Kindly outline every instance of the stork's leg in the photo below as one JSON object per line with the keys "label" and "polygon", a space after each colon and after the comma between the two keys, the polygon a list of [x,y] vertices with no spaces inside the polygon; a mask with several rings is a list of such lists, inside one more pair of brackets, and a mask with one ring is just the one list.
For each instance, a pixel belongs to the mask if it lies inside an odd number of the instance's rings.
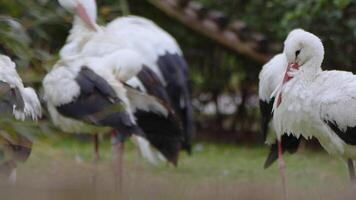
{"label": "stork's leg", "polygon": [[118,193],[119,191],[119,196],[122,197],[122,193],[123,171],[123,161],[124,141],[124,137],[120,136],[119,133],[114,133],[112,134],[113,144],[112,146],[113,150],[113,164],[115,177],[115,188]]}
{"label": "stork's leg", "polygon": [[96,186],[97,177],[98,171],[98,162],[100,157],[99,152],[99,139],[98,134],[96,134],[93,136],[94,146],[94,157],[93,159],[94,171],[93,175],[92,180],[93,185]]}
{"label": "stork's leg", "polygon": [[99,147],[99,138],[98,134],[96,134],[93,136],[94,144],[94,149],[95,153],[94,158],[94,163],[98,162],[99,158],[100,160]]}
{"label": "stork's leg", "polygon": [[12,185],[16,185],[17,177],[17,171],[15,167],[11,172],[8,178],[10,184]]}
{"label": "stork's leg", "polygon": [[16,168],[17,166],[16,161],[12,160],[7,160],[9,161],[6,161],[0,165],[0,174],[7,177],[7,180],[9,184],[14,185],[16,184],[17,177]]}
{"label": "stork's leg", "polygon": [[282,145],[281,141],[278,141],[278,158],[279,168],[282,180],[283,194],[284,199],[287,200],[287,193],[286,182],[285,167],[285,163],[282,156],[283,152],[282,149]]}
{"label": "stork's leg", "polygon": [[353,196],[356,197],[356,177],[355,173],[354,164],[352,159],[348,159],[347,162],[350,178],[351,179]]}

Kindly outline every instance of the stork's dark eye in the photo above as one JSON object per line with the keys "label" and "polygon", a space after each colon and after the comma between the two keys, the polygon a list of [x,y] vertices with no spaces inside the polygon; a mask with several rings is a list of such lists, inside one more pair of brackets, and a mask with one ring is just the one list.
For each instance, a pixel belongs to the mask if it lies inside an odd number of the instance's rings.
{"label": "stork's dark eye", "polygon": [[301,50],[297,50],[295,53],[296,58],[298,55],[299,55]]}

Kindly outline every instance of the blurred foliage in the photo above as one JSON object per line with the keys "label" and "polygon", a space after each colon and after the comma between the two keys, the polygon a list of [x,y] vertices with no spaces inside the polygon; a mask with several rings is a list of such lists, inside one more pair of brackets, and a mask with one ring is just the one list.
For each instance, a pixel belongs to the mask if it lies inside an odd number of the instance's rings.
{"label": "blurred foliage", "polygon": [[258,31],[268,36],[271,40],[282,43],[289,31],[296,28],[302,28],[316,34],[323,40],[326,52],[325,59],[325,64],[329,69],[340,68],[356,72],[356,68],[350,67],[356,65],[356,57],[350,55],[356,54],[356,0],[312,0],[308,1],[290,0],[271,0],[267,1],[259,0],[221,0],[217,1],[207,0],[197,0],[209,8],[222,11],[233,19],[241,19],[245,21],[251,29]]}
{"label": "blurred foliage", "polygon": [[[199,128],[208,128],[215,125],[218,132],[222,129],[234,132],[258,132],[258,116],[256,96],[258,76],[261,65],[241,55],[237,55],[225,49],[200,35],[198,35],[167,16],[154,7],[145,0],[98,0],[99,8],[99,23],[103,24],[117,17],[129,13],[146,17],[152,20],[170,33],[178,40],[191,67],[191,84],[196,109],[198,113],[203,112],[210,104],[215,105],[212,119],[219,124],[205,122],[212,117],[208,115],[197,115]],[[263,33],[272,41],[282,44],[285,37],[290,30],[300,27],[319,35],[324,42],[326,51],[325,67],[333,68],[338,65],[343,69],[355,71],[351,66],[356,65],[356,52],[356,17],[354,17],[356,10],[356,0],[312,0],[308,1],[290,0],[272,0],[268,1],[258,0],[197,0],[209,9],[222,11],[233,20],[238,19],[245,21],[250,29]],[[0,52],[11,56],[17,63],[19,72],[27,85],[33,86],[39,90],[43,76],[50,69],[58,57],[57,52],[63,44],[70,28],[72,19],[71,14],[60,8],[56,0],[0,0]],[[224,102],[219,102],[221,96],[230,97],[235,112],[227,114],[223,112]],[[53,127],[44,119],[45,128],[40,129],[47,131]]]}

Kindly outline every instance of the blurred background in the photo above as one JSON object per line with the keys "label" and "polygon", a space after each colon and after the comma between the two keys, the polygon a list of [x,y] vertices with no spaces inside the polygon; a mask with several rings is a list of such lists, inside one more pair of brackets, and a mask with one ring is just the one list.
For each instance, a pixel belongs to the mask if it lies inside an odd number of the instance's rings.
{"label": "blurred background", "polygon": [[[152,20],[176,38],[182,49],[190,67],[190,82],[194,105],[197,132],[195,140],[195,151],[211,150],[215,155],[205,155],[211,161],[201,160],[200,170],[210,163],[228,163],[242,168],[221,169],[221,174],[232,177],[251,172],[254,178],[266,173],[271,174],[267,180],[278,183],[278,174],[275,167],[270,171],[263,171],[262,166],[267,150],[260,134],[258,99],[258,74],[263,64],[273,55],[281,51],[285,37],[293,28],[302,28],[314,33],[322,39],[326,51],[323,69],[341,69],[356,72],[356,48],[356,0],[312,0],[308,1],[290,0],[193,0],[97,0],[99,8],[99,23],[103,24],[117,17],[130,14],[142,16]],[[55,0],[0,0],[0,52],[9,56],[16,62],[18,71],[26,84],[40,90],[42,78],[52,67],[58,58],[58,51],[63,45],[71,27],[72,15],[61,8]],[[334,176],[342,184],[347,183],[346,172],[343,165],[316,151],[316,155],[304,154],[291,158],[290,162],[315,156],[315,162],[303,165],[299,162],[290,168],[306,170],[310,164],[311,174],[316,173],[318,184]],[[6,123],[6,126],[13,126],[19,131],[34,137],[42,134],[46,142],[44,149],[50,149],[47,145],[64,138],[66,140],[71,137],[62,133],[52,126],[46,115],[39,125],[31,124]],[[78,152],[82,148],[88,155],[83,158],[89,160],[90,147],[77,146],[71,142],[58,144],[62,148]],[[194,156],[200,156],[193,153],[193,157],[182,157],[187,159],[180,167],[187,172]],[[35,149],[35,156],[28,166],[35,166],[43,152]],[[318,171],[313,164],[318,162],[325,162],[324,168],[333,170]],[[178,6],[173,9],[166,9],[170,2],[176,2]],[[307,188],[307,181],[295,185]],[[183,17],[195,19],[190,21],[181,21]],[[249,148],[258,149],[247,154]],[[246,176],[243,181],[250,180],[252,176]],[[203,173],[209,173],[211,169],[207,168]],[[289,175],[297,178],[300,174]],[[223,160],[219,160],[219,156],[225,156]],[[257,169],[256,173],[247,169]],[[236,160],[242,153],[244,157]],[[242,161],[250,164],[241,165]],[[206,29],[200,28],[203,23]],[[264,187],[266,194],[269,189]],[[235,41],[229,45],[229,41]],[[275,187],[273,191],[279,191]]]}

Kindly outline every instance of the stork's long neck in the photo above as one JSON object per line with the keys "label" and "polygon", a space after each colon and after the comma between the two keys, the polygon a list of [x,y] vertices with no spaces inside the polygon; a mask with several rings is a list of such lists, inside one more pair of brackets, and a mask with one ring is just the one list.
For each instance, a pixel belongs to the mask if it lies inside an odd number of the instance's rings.
{"label": "stork's long neck", "polygon": [[323,59],[323,57],[319,56],[315,56],[309,60],[300,67],[300,74],[303,79],[309,81],[313,81],[316,75],[320,73],[322,70],[321,66]]}
{"label": "stork's long neck", "polygon": [[[68,37],[68,42],[70,42],[76,39],[81,38],[84,36],[89,35],[95,32],[85,24],[80,17],[76,16],[74,16],[73,24],[71,30],[70,29],[70,34]],[[95,22],[95,26],[97,27],[97,30],[100,30],[100,27]]]}

